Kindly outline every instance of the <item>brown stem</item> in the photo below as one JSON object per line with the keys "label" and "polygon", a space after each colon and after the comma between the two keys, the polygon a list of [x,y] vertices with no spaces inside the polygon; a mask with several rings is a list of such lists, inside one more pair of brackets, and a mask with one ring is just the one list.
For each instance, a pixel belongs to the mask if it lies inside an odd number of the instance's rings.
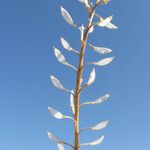
{"label": "brown stem", "polygon": [[75,100],[75,110],[74,121],[75,119],[74,128],[74,150],[79,150],[79,102],[80,94],[81,82],[83,70],[83,66],[85,51],[87,41],[90,29],[92,25],[92,21],[94,16],[96,7],[101,4],[96,4],[91,11],[89,15],[89,19],[88,24],[86,28],[86,30],[84,34],[84,38],[83,39],[81,48],[80,55],[79,63],[77,73],[76,85]]}

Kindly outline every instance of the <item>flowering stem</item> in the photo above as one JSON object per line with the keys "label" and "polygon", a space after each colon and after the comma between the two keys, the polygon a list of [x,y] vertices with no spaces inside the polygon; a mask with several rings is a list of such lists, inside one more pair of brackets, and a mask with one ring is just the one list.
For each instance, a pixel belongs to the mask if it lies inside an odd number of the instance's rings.
{"label": "flowering stem", "polygon": [[80,56],[78,68],[77,73],[76,85],[75,100],[75,110],[74,121],[75,119],[74,128],[74,150],[79,150],[79,104],[80,94],[81,82],[83,70],[85,50],[87,43],[89,32],[92,25],[93,18],[95,13],[95,10],[98,5],[100,5],[100,3],[98,4],[96,4],[92,9],[89,15],[89,19],[84,36],[82,43],[80,52]]}

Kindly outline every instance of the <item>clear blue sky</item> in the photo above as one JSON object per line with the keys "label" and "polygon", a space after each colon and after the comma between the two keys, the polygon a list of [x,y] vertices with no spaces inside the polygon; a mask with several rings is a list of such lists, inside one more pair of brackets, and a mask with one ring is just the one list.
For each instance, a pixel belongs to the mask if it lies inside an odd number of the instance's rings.
{"label": "clear blue sky", "polygon": [[[49,77],[52,74],[58,77],[68,89],[74,88],[75,82],[74,83],[75,73],[58,62],[54,56],[52,48],[54,45],[59,48],[66,57],[70,63],[76,65],[77,60],[74,55],[64,50],[59,42],[60,36],[64,36],[76,49],[80,49],[79,36],[79,32],[75,30],[64,21],[60,14],[60,5],[64,6],[71,14],[75,22],[79,25],[86,24],[87,20],[86,9],[76,0],[0,0],[0,150],[57,150],[56,144],[52,142],[47,138],[46,131],[51,131],[66,141],[72,142],[72,123],[68,120],[55,120],[47,111],[47,106],[52,106],[67,115],[71,113],[69,106],[69,95],[60,91],[52,86]],[[96,67],[97,76],[96,82],[83,93],[82,100],[94,100],[106,92],[111,92],[111,98],[105,104],[94,106],[89,106],[81,110],[81,127],[93,125],[104,119],[111,119],[110,126],[101,132],[91,132],[93,131],[84,132],[81,136],[81,142],[92,141],[105,133],[106,138],[103,144],[90,148],[83,148],[89,150],[149,150],[150,144],[150,87],[150,62],[149,58],[150,52],[150,20],[150,11],[149,9],[150,1],[137,0],[127,1],[112,0],[109,5],[101,7],[98,11],[102,16],[106,17],[112,14],[114,15],[114,23],[119,26],[119,30],[115,31],[111,31],[107,29],[95,28],[95,32],[90,36],[89,41],[96,45],[105,46],[113,49],[112,55],[117,57],[113,63],[105,67]],[[98,60],[103,57],[92,51],[87,49],[86,60]],[[88,67],[85,71],[85,76],[84,80],[86,81],[92,67]]]}

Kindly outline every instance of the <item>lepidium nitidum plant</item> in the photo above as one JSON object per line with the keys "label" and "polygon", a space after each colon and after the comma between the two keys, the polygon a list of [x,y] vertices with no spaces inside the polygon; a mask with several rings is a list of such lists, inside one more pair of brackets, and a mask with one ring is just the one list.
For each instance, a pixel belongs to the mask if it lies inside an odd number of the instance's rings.
{"label": "lepidium nitidum plant", "polygon": [[[72,121],[74,125],[74,144],[70,144],[64,141],[59,138],[54,134],[50,132],[46,132],[48,133],[48,137],[52,140],[57,144],[59,150],[64,150],[65,145],[66,146],[70,146],[73,150],[78,150],[85,146],[94,146],[103,142],[104,138],[104,135],[100,137],[94,141],[87,143],[79,143],[79,135],[83,132],[90,130],[95,131],[104,129],[109,123],[109,120],[104,120],[93,126],[80,129],[79,128],[79,116],[80,108],[87,105],[93,105],[100,104],[104,102],[109,98],[110,94],[106,93],[102,96],[96,100],[80,104],[80,95],[83,90],[92,84],[95,80],[96,76],[96,72],[94,66],[97,66],[102,67],[107,65],[113,61],[114,57],[115,56],[105,58],[97,61],[85,62],[84,61],[85,51],[87,47],[102,55],[105,55],[112,52],[110,48],[94,46],[92,43],[88,43],[88,37],[93,31],[95,27],[96,26],[113,30],[118,28],[112,23],[113,16],[111,15],[105,18],[104,18],[100,15],[96,13],[96,9],[102,5],[108,4],[109,0],[97,0],[94,5],[91,0],[79,0],[80,3],[86,8],[88,15],[88,22],[86,26],[82,25],[78,26],[74,21],[69,13],[64,7],[60,6],[60,12],[65,21],[75,29],[81,33],[80,42],[81,40],[81,46],[80,51],[78,51],[72,47],[70,43],[63,37],[61,37],[60,42],[62,45],[62,47],[73,54],[73,53],[78,57],[79,57],[78,67],[76,67],[70,64],[63,55],[60,50],[59,50],[55,47],[53,47],[54,51],[54,54],[59,62],[64,65],[72,69],[76,72],[76,89],[74,90],[70,90],[63,86],[62,84],[56,77],[52,76],[50,78],[54,86],[59,89],[70,94],[70,105],[72,112],[72,116],[68,116],[61,113],[53,108],[49,107],[48,106],[48,111],[49,111],[51,115],[57,119],[68,119]],[[88,65],[92,65],[93,67],[90,74],[88,81],[86,83],[82,85],[83,79],[82,75],[84,68]],[[97,22],[92,21],[95,17],[97,20]]]}

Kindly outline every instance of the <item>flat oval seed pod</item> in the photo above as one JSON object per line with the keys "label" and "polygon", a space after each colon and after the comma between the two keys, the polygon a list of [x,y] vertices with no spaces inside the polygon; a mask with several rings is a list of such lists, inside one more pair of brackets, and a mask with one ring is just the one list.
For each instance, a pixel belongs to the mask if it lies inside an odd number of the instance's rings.
{"label": "flat oval seed pod", "polygon": [[79,0],[79,2],[84,3],[88,3],[88,0]]}
{"label": "flat oval seed pod", "polygon": [[105,27],[112,21],[113,17],[114,16],[110,16],[105,19],[96,23],[96,25],[101,27]]}
{"label": "flat oval seed pod", "polygon": [[74,114],[75,114],[75,110],[74,101],[74,94],[73,96],[74,92],[72,89],[70,96],[70,106],[73,113]]}
{"label": "flat oval seed pod", "polygon": [[78,28],[80,30],[81,34],[80,40],[82,41],[83,39],[85,27],[82,25],[82,26]]}
{"label": "flat oval seed pod", "polygon": [[109,98],[110,94],[107,94],[103,96],[94,101],[88,102],[86,102],[80,105],[80,107],[87,105],[93,104],[91,105],[100,104],[104,102]]}
{"label": "flat oval seed pod", "polygon": [[58,61],[64,65],[72,68],[76,71],[78,70],[73,66],[67,62],[65,58],[62,54],[58,49],[54,47],[54,53]]}
{"label": "flat oval seed pod", "polygon": [[67,41],[62,37],[61,36],[61,41],[62,45],[66,50],[70,51],[74,50],[73,49]]}
{"label": "flat oval seed pod", "polygon": [[89,33],[92,33],[94,30],[94,25],[90,28]]}
{"label": "flat oval seed pod", "polygon": [[60,139],[50,132],[47,132],[49,138],[55,142],[58,143],[62,142]]}
{"label": "flat oval seed pod", "polygon": [[94,104],[99,104],[104,102],[109,98],[110,94],[107,94],[103,96],[98,99],[97,100],[92,103]]}
{"label": "flat oval seed pod", "polygon": [[51,81],[54,86],[59,89],[64,91],[68,92],[70,91],[65,88],[64,87],[61,83],[56,77],[52,76],[50,77],[51,79]]}
{"label": "flat oval seed pod", "polygon": [[90,127],[90,130],[101,130],[105,128],[109,123],[109,121],[107,120],[105,121],[103,121],[96,125],[92,127]]}
{"label": "flat oval seed pod", "polygon": [[95,80],[96,76],[96,72],[94,67],[92,71],[90,74],[90,76],[88,82],[85,84],[88,86],[92,84]]}
{"label": "flat oval seed pod", "polygon": [[64,119],[65,118],[63,114],[58,111],[57,111],[54,109],[50,107],[48,107],[48,111],[50,112],[52,116],[58,119]]}
{"label": "flat oval seed pod", "polygon": [[94,141],[93,142],[81,144],[80,147],[85,146],[94,146],[102,143],[104,139],[104,136],[101,137]]}
{"label": "flat oval seed pod", "polygon": [[64,9],[61,5],[61,13],[66,22],[71,25],[75,27],[77,26],[75,25],[73,20],[71,16],[66,9]]}
{"label": "flat oval seed pod", "polygon": [[102,47],[98,47],[94,46],[91,44],[88,45],[95,51],[101,54],[107,54],[112,52],[112,50],[108,48]]}
{"label": "flat oval seed pod", "polygon": [[[111,1],[109,0],[103,0],[103,3],[107,4],[107,3]],[[102,0],[97,0],[97,3],[101,1]]]}
{"label": "flat oval seed pod", "polygon": [[59,150],[64,150],[64,148],[63,144],[59,143],[57,145]]}
{"label": "flat oval seed pod", "polygon": [[92,64],[100,66],[104,66],[107,65],[112,62],[115,57],[107,57],[109,58],[105,58],[101,60],[96,62],[92,62]]}
{"label": "flat oval seed pod", "polygon": [[[106,27],[113,30],[116,29],[118,29],[118,27],[113,24],[111,22],[107,24]],[[101,17],[100,16],[100,21],[101,21],[105,20]]]}
{"label": "flat oval seed pod", "polygon": [[82,131],[89,130],[95,130],[95,131],[104,129],[109,123],[109,121],[107,120],[105,121],[103,121],[98,124],[94,126],[81,129],[80,132]]}
{"label": "flat oval seed pod", "polygon": [[61,40],[60,40],[62,45],[66,50],[74,52],[78,54],[79,54],[79,52],[71,47],[71,45],[62,37],[61,36]]}
{"label": "flat oval seed pod", "polygon": [[106,27],[110,29],[114,29],[112,30],[117,29],[118,29],[118,27],[111,23],[109,23]]}
{"label": "flat oval seed pod", "polygon": [[63,141],[61,140],[53,134],[51,132],[47,132],[49,138],[55,142],[56,142],[59,150],[64,150]]}
{"label": "flat oval seed pod", "polygon": [[52,116],[58,119],[65,119],[65,118],[69,119],[74,120],[72,117],[63,115],[63,114],[56,110],[50,107],[48,107],[48,109]]}

